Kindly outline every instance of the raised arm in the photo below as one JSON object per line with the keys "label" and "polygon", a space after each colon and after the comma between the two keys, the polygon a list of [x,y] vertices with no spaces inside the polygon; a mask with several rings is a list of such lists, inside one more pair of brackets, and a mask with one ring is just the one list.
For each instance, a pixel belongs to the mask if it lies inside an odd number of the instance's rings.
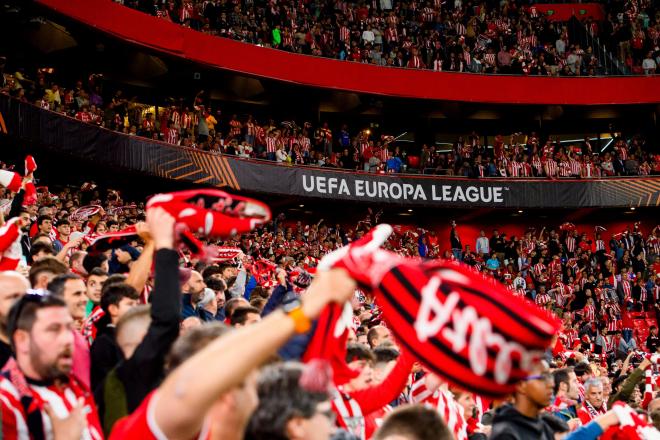
{"label": "raised arm", "polygon": [[155,281],[151,304],[151,316],[152,320],[144,339],[138,346],[133,355],[127,362],[130,366],[130,370],[146,378],[160,377],[165,361],[165,357],[171,346],[178,336],[181,310],[181,298],[178,263],[178,254],[173,248],[174,218],[160,208],[147,210],[147,221],[154,240],[150,242],[150,247],[157,247],[155,255]]}
{"label": "raised arm", "polygon": [[[139,258],[132,264],[126,280],[126,283],[135,288],[138,292],[142,292],[148,280],[154,258],[155,246],[148,233],[144,224],[139,222],[136,226],[140,236],[145,241],[145,245]],[[171,249],[170,245],[167,249]]]}
{"label": "raised arm", "polygon": [[415,361],[412,356],[403,351],[400,356],[395,366],[385,380],[376,386],[362,390],[350,393],[351,398],[355,399],[359,404],[363,414],[367,415],[383,407],[394,400],[403,390],[407,383],[410,372]]}
{"label": "raised arm", "polygon": [[[160,428],[165,438],[187,440],[200,432],[206,414],[220,396],[241,383],[249,373],[276,352],[295,332],[295,323],[293,318],[279,310],[272,313],[258,324],[240,328],[214,341],[171,373],[163,383],[153,397],[149,409],[150,417]],[[343,303],[352,297],[356,284],[343,270],[333,270],[328,272],[319,272],[307,293],[303,295],[302,314],[309,319],[315,319],[329,302]],[[208,374],[209,366],[221,366],[223,374]]]}

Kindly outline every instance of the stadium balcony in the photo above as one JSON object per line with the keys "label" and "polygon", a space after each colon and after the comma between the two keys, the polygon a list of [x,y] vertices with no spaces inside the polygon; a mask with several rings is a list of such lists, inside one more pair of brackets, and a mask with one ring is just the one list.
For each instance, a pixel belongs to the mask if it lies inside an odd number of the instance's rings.
{"label": "stadium balcony", "polygon": [[342,200],[402,207],[505,208],[570,208],[615,207],[631,208],[660,205],[660,176],[618,177],[585,180],[573,179],[472,179],[437,176],[364,173],[317,167],[279,165],[275,162],[248,159],[177,146],[136,136],[126,135],[102,128],[4,96],[0,96],[0,112],[3,132],[18,142],[53,151],[64,157],[68,155],[103,165],[184,182],[230,188],[236,191],[329,200]]}
{"label": "stadium balcony", "polygon": [[620,104],[657,104],[660,100],[660,76],[555,77],[496,75],[482,75],[384,67],[296,54],[208,35],[105,0],[39,0],[36,2],[47,10],[112,37],[161,55],[175,57],[191,62],[253,78],[264,79],[322,89],[420,100],[501,104],[595,105]]}

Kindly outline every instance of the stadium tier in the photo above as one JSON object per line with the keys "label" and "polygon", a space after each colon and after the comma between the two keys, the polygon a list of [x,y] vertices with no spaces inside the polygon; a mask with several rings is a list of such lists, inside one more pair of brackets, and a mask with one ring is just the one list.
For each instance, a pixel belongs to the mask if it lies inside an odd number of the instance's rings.
{"label": "stadium tier", "polygon": [[1,0],[0,11],[0,439],[41,440],[207,439],[230,440],[607,440],[660,438],[660,216],[660,77],[657,72],[660,11],[648,0],[550,4],[518,1],[170,0]]}
{"label": "stadium tier", "polygon": [[[100,0],[40,0],[38,3],[71,19],[92,26],[96,30],[154,51],[243,74],[303,85],[379,95],[472,102],[566,104],[655,103],[659,101],[660,79],[653,74],[646,77],[578,78],[549,78],[545,75],[523,76],[516,78],[505,76],[479,76],[450,73],[445,73],[416,69],[384,69],[371,63],[343,62],[281,51],[203,33],[123,7],[117,3]],[[653,46],[653,38],[645,38],[644,44]],[[189,6],[208,4],[200,2],[184,3]],[[456,49],[443,48],[448,54]],[[405,53],[412,51],[412,46],[408,45]]]}

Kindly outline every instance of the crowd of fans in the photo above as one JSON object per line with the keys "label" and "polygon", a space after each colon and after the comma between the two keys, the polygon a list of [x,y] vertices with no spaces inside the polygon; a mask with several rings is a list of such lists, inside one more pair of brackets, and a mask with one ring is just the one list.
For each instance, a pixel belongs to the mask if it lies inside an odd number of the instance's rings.
{"label": "crowd of fans", "polygon": [[[205,33],[287,51],[375,65],[459,72],[566,76],[597,75],[617,73],[603,68],[594,47],[581,47],[578,41],[571,40],[566,23],[549,21],[532,3],[520,1],[471,3],[459,0],[446,2],[437,0],[402,2],[375,0],[368,2],[328,1],[316,2],[301,2],[287,1],[275,3],[248,0],[238,2],[185,0],[181,1],[123,0],[126,5]],[[584,26],[591,37],[601,39],[609,50],[635,73],[654,74],[660,59],[659,41],[660,20],[651,0],[630,0],[623,2],[602,2],[608,17],[603,22],[586,19]]]}
{"label": "crowd of fans", "polygon": [[[564,324],[553,345],[508,400],[492,402],[449,384],[417,363],[392,335],[376,299],[363,293],[344,272],[316,270],[324,255],[357,241],[379,221],[381,213],[370,210],[357,225],[291,222],[283,214],[247,233],[211,242],[225,251],[210,262],[177,245],[173,216],[163,209],[123,200],[120,193],[87,183],[80,188],[43,189],[35,195],[26,190],[34,177],[28,172],[22,181],[12,174],[11,184],[0,193],[5,221],[0,233],[2,252],[0,279],[0,330],[2,427],[4,436],[21,438],[41,432],[48,438],[133,438],[192,438],[202,431],[202,438],[275,439],[465,439],[554,438],[554,433],[569,432],[569,438],[594,439],[616,424],[622,427],[642,415],[660,427],[660,399],[655,399],[657,358],[660,343],[655,322],[660,304],[660,227],[636,223],[622,231],[580,230],[568,222],[551,229],[529,230],[522,237],[508,236],[504,231],[482,232],[474,244],[461,241],[461,225],[452,222],[449,238],[412,226],[398,225],[383,247],[408,258],[458,260],[510,287],[511,295],[524,297],[559,316]],[[295,333],[305,334],[327,304],[346,301],[352,305],[349,336],[340,348],[349,367],[359,373],[331,394],[331,377],[319,364],[296,364],[310,339],[289,338]],[[97,247],[102,238],[135,227],[128,240],[107,240],[108,248]],[[93,204],[103,209],[79,209]]]}
{"label": "crowd of fans", "polygon": [[102,77],[96,75],[65,85],[58,83],[54,74],[41,70],[29,74],[20,70],[4,74],[0,92],[85,122],[124,133],[158,140],[177,145],[246,158],[266,159],[289,165],[300,164],[374,172],[416,172],[474,177],[516,177],[587,178],[660,174],[660,154],[640,134],[628,138],[620,133],[612,133],[611,138],[597,140],[586,137],[583,141],[562,143],[559,138],[543,137],[534,132],[527,134],[515,133],[510,136],[497,135],[491,139],[492,145],[487,145],[487,139],[475,132],[458,138],[452,146],[424,145],[417,149],[398,146],[394,137],[364,129],[352,131],[347,124],[331,128],[328,123],[265,120],[259,121],[253,116],[226,115],[206,102],[204,93],[200,92],[188,104],[180,103],[157,108],[138,104],[135,99],[127,99],[120,89],[113,94],[104,93]]}

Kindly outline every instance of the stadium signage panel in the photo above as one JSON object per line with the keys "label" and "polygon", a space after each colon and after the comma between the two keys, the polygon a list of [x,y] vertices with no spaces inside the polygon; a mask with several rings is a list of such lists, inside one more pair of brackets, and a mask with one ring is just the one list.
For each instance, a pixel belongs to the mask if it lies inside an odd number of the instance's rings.
{"label": "stadium signage panel", "polygon": [[500,186],[496,187],[449,185],[442,185],[432,184],[428,185],[382,181],[372,181],[360,178],[352,179],[311,175],[302,173],[302,185],[305,192],[312,196],[329,195],[343,195],[360,199],[387,201],[393,202],[402,200],[423,201],[468,202],[473,203],[478,202],[500,204],[504,202],[503,194],[504,188]]}
{"label": "stadium signage panel", "polygon": [[128,136],[85,123],[0,95],[0,112],[6,124],[6,134],[24,144],[55,150],[59,153],[136,172],[208,186],[227,188],[231,190],[264,193],[262,199],[267,202],[269,194],[410,207],[489,207],[522,208],[558,208],[660,206],[660,176],[647,176],[585,180],[571,179],[473,179],[443,176],[358,173],[323,167],[289,166],[269,161],[247,160],[194,149],[183,148],[135,136]]}
{"label": "stadium signage panel", "polygon": [[351,172],[329,168],[287,166],[270,162],[245,160],[224,156],[224,160],[235,178],[236,189],[293,196],[395,205],[407,207],[496,207],[519,208],[552,208],[656,206],[660,205],[660,177],[620,179],[616,178],[586,181],[574,179],[474,179],[440,176],[365,173]]}

